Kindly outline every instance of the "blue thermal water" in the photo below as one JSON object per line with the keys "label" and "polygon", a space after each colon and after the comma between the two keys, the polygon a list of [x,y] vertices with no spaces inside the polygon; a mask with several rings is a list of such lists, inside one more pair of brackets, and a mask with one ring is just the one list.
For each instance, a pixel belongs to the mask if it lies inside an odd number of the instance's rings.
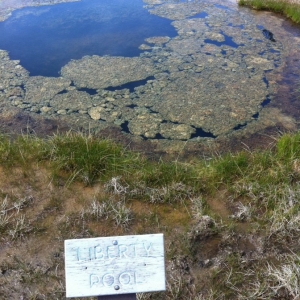
{"label": "blue thermal water", "polygon": [[26,8],[14,12],[10,18],[0,24],[0,49],[9,51],[11,59],[21,60],[21,65],[30,71],[30,75],[59,76],[60,69],[72,59],[78,59],[86,55],[106,55],[132,57],[137,56],[142,52],[137,48],[143,43],[145,38],[153,36],[168,36],[173,37],[178,34],[169,20],[151,14],[144,8],[142,0],[83,0],[82,2],[64,3],[58,5]]}

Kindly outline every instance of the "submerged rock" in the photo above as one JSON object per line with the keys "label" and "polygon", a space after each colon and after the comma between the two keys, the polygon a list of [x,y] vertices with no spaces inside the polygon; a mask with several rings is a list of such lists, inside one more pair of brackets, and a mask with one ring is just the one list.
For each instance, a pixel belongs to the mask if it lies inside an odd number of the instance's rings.
{"label": "submerged rock", "polygon": [[93,107],[89,109],[88,113],[93,120],[100,120],[101,116],[101,112],[105,111],[106,110],[102,107],[98,107],[100,106],[97,107]]}
{"label": "submerged rock", "polygon": [[140,50],[151,50],[152,48],[152,47],[146,44],[141,44],[139,47]]}
{"label": "submerged rock", "polygon": [[146,78],[156,73],[152,61],[147,58],[136,57],[132,58],[103,56],[103,57],[93,55],[95,56],[86,56],[79,60],[73,60],[63,67],[61,71],[62,76],[65,78],[73,81],[77,87],[83,88],[100,89],[112,86],[113,88],[129,82],[141,80]]}
{"label": "submerged rock", "polygon": [[210,32],[206,32],[205,35],[206,38],[212,40],[212,41],[223,42],[225,41],[225,39],[224,35],[220,33]]}
{"label": "submerged rock", "polygon": [[89,108],[93,106],[93,103],[91,98],[90,95],[85,92],[81,92],[76,90],[71,90],[73,91],[68,91],[67,93],[55,95],[49,102],[49,105],[58,111],[61,110],[69,110],[67,111],[71,113],[74,112],[78,112],[79,110],[84,111],[88,110]]}
{"label": "submerged rock", "polygon": [[160,133],[164,138],[171,139],[187,140],[190,139],[191,135],[196,132],[196,129],[188,125],[184,124],[183,124],[164,123],[160,125]]}
{"label": "submerged rock", "polygon": [[265,35],[265,39],[266,38],[273,42],[277,42],[276,41],[274,38],[273,33],[268,30],[264,29],[263,28],[263,32],[262,30],[264,37]]}
{"label": "submerged rock", "polygon": [[6,105],[10,104],[14,106],[20,106],[24,105],[23,103],[25,94],[24,85],[29,77],[29,72],[20,65],[20,61],[16,60],[10,60],[8,53],[6,51],[0,50],[0,102],[2,105]]}
{"label": "submerged rock", "polygon": [[188,2],[184,3],[165,3],[161,5],[159,5],[150,10],[150,13],[153,14],[166,18],[173,20],[177,20],[184,19],[188,17],[193,16],[203,11],[203,7],[196,2]]}
{"label": "submerged rock", "polygon": [[37,103],[44,103],[48,102],[56,95],[70,87],[71,81],[67,79],[61,77],[57,78],[46,77],[40,76],[35,76],[33,77],[29,77],[25,85],[26,92],[25,101],[32,104]]}
{"label": "submerged rock", "polygon": [[152,37],[145,39],[145,43],[146,42],[150,44],[159,44],[161,45],[167,43],[170,39],[170,37],[166,36],[155,36],[157,37]]}
{"label": "submerged rock", "polygon": [[147,138],[154,138],[159,132],[159,126],[162,121],[163,121],[162,117],[158,114],[152,113],[148,113],[144,113],[138,114],[135,118],[130,121],[128,127],[131,133],[135,135],[139,135],[143,136]]}

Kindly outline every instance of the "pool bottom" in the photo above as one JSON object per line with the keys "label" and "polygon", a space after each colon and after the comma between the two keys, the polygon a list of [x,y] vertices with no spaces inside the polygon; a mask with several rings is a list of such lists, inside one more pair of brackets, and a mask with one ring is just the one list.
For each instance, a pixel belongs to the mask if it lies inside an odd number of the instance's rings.
{"label": "pool bottom", "polygon": [[71,130],[75,132],[81,132],[87,134],[92,134],[96,137],[103,138],[108,138],[131,150],[140,152],[151,158],[158,159],[162,157],[176,157],[182,159],[191,159],[196,156],[204,156],[209,157],[216,154],[239,151],[244,149],[253,150],[258,148],[267,149],[275,142],[274,137],[278,136],[279,132],[283,132],[286,130],[284,126],[279,124],[262,129],[258,132],[241,135],[232,135],[221,137],[214,139],[207,139],[183,141],[157,140],[144,140],[141,138],[126,134],[116,127],[108,127],[100,131],[86,130],[75,124],[71,124],[61,119],[49,119],[36,115],[33,116],[25,112],[16,109],[9,112],[0,112],[0,124],[2,134],[8,134],[14,136],[21,134],[26,134],[35,135],[42,138],[49,138],[52,134],[66,133]]}

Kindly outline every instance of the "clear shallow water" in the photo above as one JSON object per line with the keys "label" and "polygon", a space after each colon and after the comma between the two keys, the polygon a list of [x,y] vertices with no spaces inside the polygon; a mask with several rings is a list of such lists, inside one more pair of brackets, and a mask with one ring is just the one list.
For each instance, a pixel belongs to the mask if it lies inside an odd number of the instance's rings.
{"label": "clear shallow water", "polygon": [[158,35],[174,37],[177,33],[169,20],[151,14],[143,8],[144,3],[140,0],[85,0],[81,2],[63,3],[58,5],[28,8],[15,11],[9,19],[0,23],[0,49],[8,50],[11,59],[20,60],[22,65],[29,71],[31,76],[41,75],[46,76],[59,76],[59,70],[72,59],[78,59],[86,55],[106,55],[132,57],[138,56],[142,51],[137,48],[143,43],[145,38]]}

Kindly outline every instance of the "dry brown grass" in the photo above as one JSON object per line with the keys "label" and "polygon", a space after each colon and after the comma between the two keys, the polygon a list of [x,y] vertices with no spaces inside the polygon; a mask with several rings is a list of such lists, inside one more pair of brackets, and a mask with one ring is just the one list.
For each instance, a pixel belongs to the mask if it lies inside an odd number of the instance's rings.
{"label": "dry brown grass", "polygon": [[[181,299],[185,300],[200,299],[284,299],[289,300],[298,298],[299,266],[299,234],[300,177],[298,167],[300,156],[300,134],[283,136],[272,151],[230,154],[191,164],[181,162],[150,162],[141,157],[120,152],[124,158],[116,169],[114,155],[116,148],[107,143],[104,149],[113,149],[105,166],[105,170],[88,185],[81,177],[69,179],[76,168],[73,151],[80,158],[80,151],[87,152],[86,147],[79,147],[76,143],[76,137],[72,136],[73,153],[63,139],[44,141],[28,137],[9,143],[3,138],[0,145],[0,299],[65,299],[64,256],[63,244],[65,239],[135,234],[164,233],[167,279],[167,291],[163,293],[141,294],[138,299]],[[99,159],[96,150],[91,157],[96,163]],[[54,151],[68,153],[63,156],[53,155]],[[85,142],[97,143],[97,141],[88,137]],[[61,158],[64,168],[56,168]],[[82,145],[83,137],[79,134],[78,143]],[[95,165],[89,161],[92,172]],[[48,155],[47,149],[51,150],[52,156]],[[129,164],[132,159],[134,167]],[[66,152],[61,151],[67,146]]]}

